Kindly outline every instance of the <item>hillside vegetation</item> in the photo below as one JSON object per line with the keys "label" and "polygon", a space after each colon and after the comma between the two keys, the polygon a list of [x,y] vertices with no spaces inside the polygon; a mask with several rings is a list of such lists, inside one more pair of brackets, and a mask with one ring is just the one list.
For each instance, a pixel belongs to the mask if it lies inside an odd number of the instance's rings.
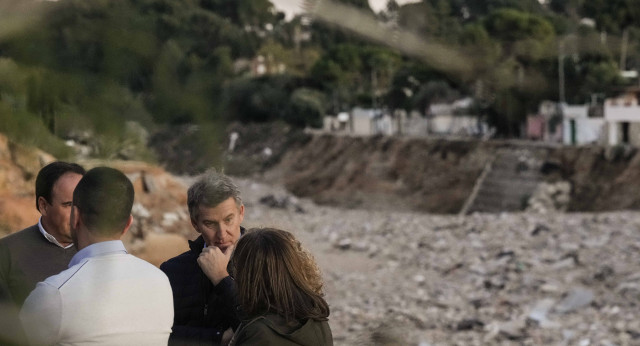
{"label": "hillside vegetation", "polygon": [[56,2],[1,0],[0,57],[0,130],[21,143],[37,145],[62,158],[75,153],[61,141],[71,139],[93,157],[156,160],[158,155],[146,145],[157,130],[192,124],[197,129],[190,137],[208,163],[215,164],[220,160],[217,142],[227,121],[254,122],[283,121],[297,127],[320,126],[322,114],[333,114],[358,106],[425,111],[429,104],[471,95],[475,100],[472,112],[492,123],[502,136],[517,136],[522,120],[543,99],[559,99],[559,65],[563,66],[567,102],[580,103],[602,98],[635,81],[620,79],[619,70],[637,69],[640,62],[640,14],[630,2],[553,0],[543,5],[534,0],[462,1],[428,0],[400,7],[392,0],[385,11],[374,15],[365,0],[340,0],[383,30],[415,34],[423,41],[442,48],[443,58],[461,64],[459,69],[449,69],[434,63],[429,57],[399,49],[393,42],[362,36],[345,25],[328,22],[330,15],[297,17],[287,22],[268,0],[61,0]]}

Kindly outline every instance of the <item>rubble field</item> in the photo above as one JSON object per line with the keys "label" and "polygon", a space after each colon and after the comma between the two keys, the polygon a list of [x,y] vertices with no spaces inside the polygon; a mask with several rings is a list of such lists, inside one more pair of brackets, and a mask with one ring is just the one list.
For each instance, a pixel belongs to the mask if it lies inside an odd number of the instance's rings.
{"label": "rubble field", "polygon": [[[336,345],[613,345],[640,345],[640,212],[573,213],[543,212],[488,214],[473,214],[466,216],[419,213],[398,203],[412,204],[410,199],[382,194],[375,202],[376,208],[350,204],[351,208],[318,205],[309,199],[297,199],[285,190],[286,178],[266,185],[257,174],[257,179],[233,178],[239,184],[246,207],[244,227],[270,226],[292,231],[315,256],[324,273],[326,296],[331,308],[330,322]],[[124,242],[130,252],[156,265],[186,250],[187,240],[197,236],[190,225],[186,204],[186,189],[194,177],[175,177],[158,167],[132,162],[108,162],[126,173],[134,183],[137,198],[133,211],[135,222]],[[17,146],[0,137],[0,236],[26,227],[37,221],[37,212],[33,206],[33,181],[42,164],[53,159],[42,153]],[[616,161],[620,165],[615,189],[596,180],[589,183],[614,194],[640,175],[637,165]],[[340,194],[333,195],[330,201],[338,201],[343,195],[376,196],[359,194],[348,185],[339,185]],[[638,195],[632,185],[621,199],[631,207]],[[594,189],[591,194],[572,195],[585,205],[595,200],[586,197],[599,194]],[[430,191],[434,203],[446,192]],[[284,166],[272,171],[276,176],[287,171]],[[105,162],[82,162],[88,168]],[[608,170],[601,177],[612,176]],[[601,204],[611,199],[598,199]]]}
{"label": "rubble field", "polygon": [[331,307],[330,325],[337,345],[640,345],[640,212],[471,214],[467,216],[437,215],[390,211],[347,210],[317,205],[308,200],[294,198],[283,189],[244,179],[235,179],[243,192],[246,207],[245,226],[273,226],[292,231],[314,255],[323,270],[327,299]]}

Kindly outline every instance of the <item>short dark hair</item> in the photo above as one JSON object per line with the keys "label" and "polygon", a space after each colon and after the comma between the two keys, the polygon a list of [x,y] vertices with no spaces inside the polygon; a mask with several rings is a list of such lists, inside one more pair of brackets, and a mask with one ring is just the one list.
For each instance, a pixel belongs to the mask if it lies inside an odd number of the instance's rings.
{"label": "short dark hair", "polygon": [[81,175],[85,175],[86,171],[83,167],[75,163],[72,163],[60,161],[56,161],[48,164],[40,170],[36,178],[35,189],[36,187],[36,209],[39,209],[38,201],[39,197],[43,197],[50,205],[52,202],[51,198],[53,187],[60,177],[67,173],[75,173]]}
{"label": "short dark hair", "polygon": [[202,176],[188,189],[187,198],[188,210],[192,219],[197,220],[199,212],[199,206],[211,207],[215,207],[229,198],[234,198],[237,206],[240,207],[242,203],[238,187],[232,181],[228,176],[218,172],[214,169],[210,169]]}
{"label": "short dark hair", "polygon": [[290,232],[271,228],[255,228],[247,231],[238,241],[231,260],[234,276],[237,284],[239,301],[250,318],[271,312],[283,316],[287,321],[312,319],[319,321],[327,320],[330,312],[322,290],[323,283],[320,271],[310,253],[306,251]]}
{"label": "short dark hair", "polygon": [[113,235],[112,232],[122,230],[128,221],[131,211],[134,199],[134,189],[130,180],[121,171],[108,167],[97,167],[88,171],[79,182],[73,193],[73,205],[78,208],[81,219],[89,231],[104,235]]}

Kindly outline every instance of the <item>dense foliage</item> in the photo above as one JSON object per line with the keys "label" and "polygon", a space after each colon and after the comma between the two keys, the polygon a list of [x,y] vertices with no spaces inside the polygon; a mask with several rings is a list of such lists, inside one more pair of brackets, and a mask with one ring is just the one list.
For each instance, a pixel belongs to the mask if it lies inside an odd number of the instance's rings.
{"label": "dense foliage", "polygon": [[391,29],[416,34],[424,40],[452,48],[471,67],[464,73],[442,69],[418,57],[360,37],[338,27],[300,17],[286,21],[268,0],[61,0],[54,2],[30,0],[0,0],[0,63],[0,130],[21,140],[47,147],[59,156],[69,153],[59,138],[90,142],[101,157],[151,157],[145,148],[146,134],[157,126],[193,124],[205,127],[225,121],[285,121],[294,126],[320,126],[322,114],[333,114],[358,106],[413,110],[424,114],[430,104],[472,95],[476,102],[477,115],[492,121],[502,135],[516,136],[526,114],[535,110],[542,99],[559,100],[559,65],[563,66],[567,103],[585,103],[597,94],[600,98],[636,81],[622,80],[619,70],[640,70],[640,6],[628,0],[549,0],[545,6],[534,0],[428,0],[401,6],[391,0],[385,11],[374,15],[365,0],[342,0]]}

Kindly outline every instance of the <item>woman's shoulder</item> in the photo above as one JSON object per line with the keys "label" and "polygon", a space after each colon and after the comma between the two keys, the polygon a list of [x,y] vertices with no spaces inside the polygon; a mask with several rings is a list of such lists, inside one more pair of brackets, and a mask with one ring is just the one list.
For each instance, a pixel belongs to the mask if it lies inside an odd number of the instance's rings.
{"label": "woman's shoulder", "polygon": [[276,314],[266,314],[254,318],[245,322],[242,328],[248,331],[274,332],[278,334],[287,334],[293,332],[301,327],[301,323],[297,322],[289,323],[282,317]]}
{"label": "woman's shoulder", "polygon": [[273,339],[276,334],[269,325],[270,324],[264,316],[258,316],[258,317],[248,320],[242,322],[232,339],[229,345],[231,346],[240,345],[267,345],[271,339]]}
{"label": "woman's shoulder", "polygon": [[238,333],[238,345],[250,344],[250,340],[260,341],[261,346],[269,344],[278,345],[294,344],[301,345],[332,345],[332,338],[330,329],[326,321],[312,321],[314,320],[288,322],[281,316],[274,314],[267,314],[253,319],[244,323]]}

